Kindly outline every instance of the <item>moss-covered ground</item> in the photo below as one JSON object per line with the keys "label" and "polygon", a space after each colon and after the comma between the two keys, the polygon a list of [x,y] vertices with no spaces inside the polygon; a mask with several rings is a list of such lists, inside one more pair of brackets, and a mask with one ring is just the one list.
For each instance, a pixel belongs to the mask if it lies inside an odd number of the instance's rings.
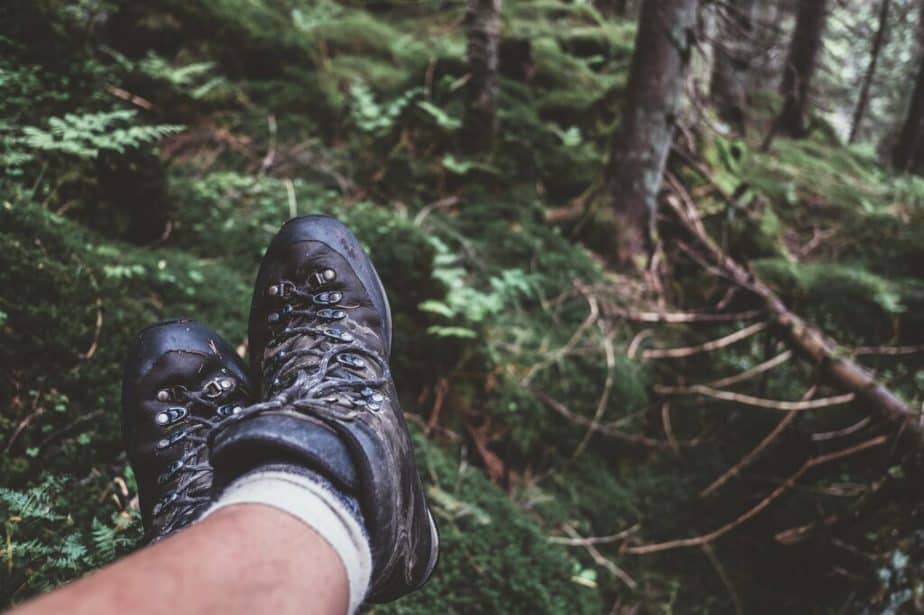
{"label": "moss-covered ground", "polygon": [[[639,348],[694,344],[740,329],[737,323],[664,327],[622,321],[612,314],[655,309],[667,296],[672,310],[710,309],[726,297],[727,286],[687,261],[661,272],[667,291],[633,272],[614,272],[590,219],[551,225],[546,214],[588,201],[599,179],[625,83],[635,26],[603,17],[588,3],[529,0],[505,4],[497,145],[486,155],[465,154],[458,143],[465,75],[462,4],[279,0],[40,1],[0,7],[0,522],[0,608],[26,599],[133,549],[141,536],[135,485],[121,444],[119,398],[121,355],[136,330],[161,318],[186,315],[208,322],[237,346],[244,344],[252,281],[263,249],[280,224],[293,215],[320,211],[338,216],[354,229],[381,271],[395,314],[394,370],[443,538],[440,568],[424,590],[374,613],[728,612],[739,602],[747,612],[832,612],[864,605],[921,605],[921,542],[914,523],[920,507],[913,460],[878,451],[817,472],[766,513],[712,546],[633,557],[620,547],[698,534],[719,527],[756,503],[812,455],[832,450],[811,435],[852,425],[869,414],[856,404],[802,417],[770,454],[712,499],[698,492],[757,444],[781,418],[778,412],[695,398],[672,399],[668,418],[651,385],[700,382],[752,367],[782,349],[768,331],[703,360],[643,361]],[[846,148],[820,133],[803,142],[778,141],[771,152],[706,131],[695,135],[699,169],[672,158],[671,170],[696,197],[711,232],[783,295],[793,308],[851,347],[924,343],[924,182],[892,176],[863,148]],[[794,362],[738,390],[767,398],[798,399],[813,380],[812,367]],[[921,359],[901,355],[866,359],[908,402],[921,406]],[[867,430],[836,444],[845,446],[889,429],[874,420]],[[588,550],[569,539],[621,534]],[[733,312],[755,307],[748,297],[724,299]],[[596,413],[611,435],[590,434],[587,424]],[[788,544],[775,538],[782,530],[810,527]]]}

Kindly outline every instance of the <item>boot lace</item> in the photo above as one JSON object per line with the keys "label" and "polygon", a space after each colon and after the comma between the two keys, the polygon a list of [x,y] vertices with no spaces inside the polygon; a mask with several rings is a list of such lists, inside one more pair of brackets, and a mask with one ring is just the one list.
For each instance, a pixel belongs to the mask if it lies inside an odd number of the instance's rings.
{"label": "boot lace", "polygon": [[350,420],[365,411],[378,412],[387,399],[382,390],[390,378],[387,361],[358,335],[350,332],[351,312],[359,306],[345,305],[343,292],[328,289],[336,277],[334,269],[322,269],[313,272],[302,287],[285,280],[269,286],[265,292],[277,302],[278,308],[267,315],[271,334],[265,353],[264,370],[264,389],[268,401],[248,407],[233,418],[242,419],[258,412],[290,406],[300,411]]}
{"label": "boot lace", "polygon": [[188,390],[181,386],[165,388],[158,392],[158,400],[175,403],[155,416],[155,422],[162,427],[177,426],[154,444],[159,451],[190,443],[182,457],[172,462],[158,477],[158,485],[173,485],[155,504],[152,512],[155,519],[161,520],[157,533],[162,536],[189,523],[205,504],[210,502],[209,490],[211,485],[212,466],[208,462],[207,443],[212,432],[223,422],[241,412],[244,406],[233,402],[233,398],[247,397],[236,378],[225,375],[208,380],[199,390]]}

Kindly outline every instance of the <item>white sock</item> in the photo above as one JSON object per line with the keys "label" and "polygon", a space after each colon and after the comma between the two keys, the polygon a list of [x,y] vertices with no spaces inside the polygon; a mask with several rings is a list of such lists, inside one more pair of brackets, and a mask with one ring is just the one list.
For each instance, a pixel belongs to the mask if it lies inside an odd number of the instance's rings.
{"label": "white sock", "polygon": [[323,479],[314,480],[309,476],[276,470],[251,472],[232,483],[204,515],[203,519],[218,510],[235,504],[256,503],[271,506],[290,514],[313,528],[337,553],[346,571],[349,585],[349,615],[355,614],[369,587],[372,564],[371,553],[368,538],[355,512],[350,510],[343,498],[334,493],[331,488],[323,484]]}

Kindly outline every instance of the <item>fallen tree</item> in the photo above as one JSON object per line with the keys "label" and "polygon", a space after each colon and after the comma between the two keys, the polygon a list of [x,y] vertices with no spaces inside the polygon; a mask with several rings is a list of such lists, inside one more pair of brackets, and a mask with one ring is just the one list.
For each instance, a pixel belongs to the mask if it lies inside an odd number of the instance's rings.
{"label": "fallen tree", "polygon": [[773,330],[778,332],[794,352],[815,364],[819,375],[844,392],[855,395],[856,400],[869,406],[871,410],[900,427],[900,433],[910,433],[917,447],[924,445],[924,416],[914,410],[896,394],[877,380],[874,374],[845,355],[838,343],[826,335],[816,326],[791,311],[773,290],[724,251],[709,235],[690,196],[684,193],[678,184],[672,183],[676,193],[666,199],[681,224],[696,240],[705,253],[697,260],[737,286],[750,292],[761,300]]}

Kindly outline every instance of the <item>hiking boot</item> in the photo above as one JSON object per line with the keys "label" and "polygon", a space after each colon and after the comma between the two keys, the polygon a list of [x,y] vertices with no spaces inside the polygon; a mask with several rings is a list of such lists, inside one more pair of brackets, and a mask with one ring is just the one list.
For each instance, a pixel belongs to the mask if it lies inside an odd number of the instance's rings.
{"label": "hiking boot", "polygon": [[322,475],[345,494],[358,501],[370,540],[373,560],[372,584],[368,599],[377,603],[393,600],[423,585],[434,569],[438,554],[438,534],[417,472],[412,445],[388,366],[391,340],[390,309],[381,281],[359,242],[343,224],[330,217],[315,215],[293,219],[283,226],[266,253],[257,278],[250,319],[249,340],[253,373],[262,375],[262,401],[217,431],[211,451],[219,483],[228,482],[255,468],[277,463],[295,464]]}
{"label": "hiking boot", "polygon": [[122,395],[124,440],[138,485],[141,515],[147,541],[157,541],[198,519],[210,503],[213,472],[208,458],[207,437],[214,427],[249,404],[255,389],[241,360],[231,346],[207,326],[190,320],[174,320],[148,327],[138,334],[126,358]]}

